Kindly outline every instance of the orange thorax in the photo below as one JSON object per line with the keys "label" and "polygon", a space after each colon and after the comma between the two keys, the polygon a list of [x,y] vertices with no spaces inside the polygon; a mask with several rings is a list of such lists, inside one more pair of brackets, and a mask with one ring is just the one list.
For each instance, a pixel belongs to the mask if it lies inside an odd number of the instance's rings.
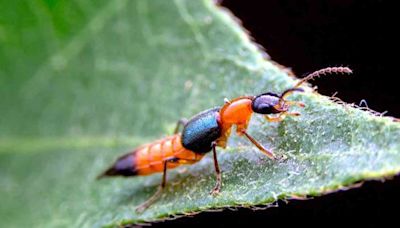
{"label": "orange thorax", "polygon": [[217,145],[224,148],[226,147],[226,143],[231,131],[231,127],[236,124],[237,128],[237,134],[242,135],[242,130],[246,130],[252,114],[253,112],[251,107],[252,101],[252,97],[240,97],[226,103],[220,110],[220,119],[219,121],[222,129],[221,136],[217,141]]}

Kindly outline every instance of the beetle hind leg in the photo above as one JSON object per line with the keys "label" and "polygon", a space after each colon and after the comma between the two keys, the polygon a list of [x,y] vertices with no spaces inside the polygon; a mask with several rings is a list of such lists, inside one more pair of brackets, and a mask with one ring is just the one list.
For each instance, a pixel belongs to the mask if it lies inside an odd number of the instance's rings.
{"label": "beetle hind leg", "polygon": [[216,147],[217,144],[214,141],[212,145],[213,155],[214,164],[216,175],[216,184],[212,191],[210,193],[211,195],[215,195],[219,194],[222,184],[222,174],[220,170],[217,158]]}
{"label": "beetle hind leg", "polygon": [[166,184],[166,178],[167,164],[168,160],[166,161],[164,161],[164,166],[162,180],[161,184],[158,188],[156,192],[148,199],[144,202],[135,208],[137,213],[141,213],[154,203],[161,195],[162,192]]}
{"label": "beetle hind leg", "polygon": [[164,161],[162,181],[156,192],[147,200],[135,208],[137,213],[141,213],[154,203],[160,197],[162,192],[165,187],[166,183],[167,167],[168,163],[170,162],[172,163],[177,162],[178,159],[174,157],[175,158],[171,158]]}
{"label": "beetle hind leg", "polygon": [[162,192],[166,185],[167,171],[168,163],[190,164],[192,164],[198,161],[198,160],[183,159],[181,158],[173,157],[164,161],[163,172],[162,181],[156,192],[147,200],[135,208],[137,213],[141,213],[149,207],[156,201],[158,200],[161,195]]}

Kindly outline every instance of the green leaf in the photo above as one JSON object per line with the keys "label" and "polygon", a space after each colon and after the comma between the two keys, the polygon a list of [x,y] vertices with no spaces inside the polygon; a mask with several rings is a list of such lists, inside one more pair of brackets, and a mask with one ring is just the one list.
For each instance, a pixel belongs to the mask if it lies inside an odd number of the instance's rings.
{"label": "green leaf", "polygon": [[161,176],[157,175],[127,179],[119,178],[96,181],[95,177],[120,155],[140,145],[171,133],[176,121],[181,117],[189,117],[205,109],[223,104],[223,99],[269,91],[279,92],[294,85],[296,80],[262,54],[230,15],[210,0],[196,1],[133,0],[129,1],[63,1],[38,0],[34,1],[2,1],[0,11],[0,111],[0,219],[4,227],[97,227],[153,221],[206,210],[240,206],[247,207],[270,204],[277,200],[303,196],[324,194],[367,179],[388,177],[400,172],[400,124],[387,117],[378,117],[347,105],[338,104],[310,90],[291,98],[305,102],[306,109],[295,109],[303,114],[297,118],[288,118],[280,123],[265,123],[260,116],[254,116],[250,124],[249,132],[265,146],[288,157],[287,161],[277,162],[270,161],[245,139],[233,135],[226,150],[219,149],[220,166],[223,171],[223,186],[221,194],[215,198],[208,194],[215,182],[212,159],[209,155],[197,164],[168,172],[168,184],[160,200],[142,214],[136,214],[134,207],[152,195],[159,184]]}

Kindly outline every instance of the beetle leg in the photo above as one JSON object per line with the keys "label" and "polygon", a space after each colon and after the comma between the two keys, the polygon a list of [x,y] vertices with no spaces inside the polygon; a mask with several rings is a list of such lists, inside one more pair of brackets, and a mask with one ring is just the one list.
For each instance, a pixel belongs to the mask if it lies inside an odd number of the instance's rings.
{"label": "beetle leg", "polygon": [[214,164],[216,175],[216,184],[212,191],[211,190],[210,194],[215,195],[217,195],[220,191],[222,183],[222,174],[221,174],[217,158],[216,147],[217,144],[214,141],[212,144],[213,156]]}
{"label": "beetle leg", "polygon": [[175,157],[171,157],[173,158],[168,158],[168,159],[164,161],[163,172],[162,181],[156,192],[147,200],[138,206],[137,205],[136,212],[140,213],[142,212],[154,203],[160,196],[162,192],[166,185],[167,169],[168,163],[190,164],[192,164],[198,161],[199,160],[183,159]]}
{"label": "beetle leg", "polygon": [[174,134],[177,134],[179,131],[179,129],[182,125],[182,127],[189,121],[185,118],[183,118],[179,120],[176,125],[174,132]]}
{"label": "beetle leg", "polygon": [[293,105],[304,108],[305,106],[306,105],[302,102],[296,101],[285,101],[285,105],[286,104],[290,106],[294,106]]}
{"label": "beetle leg", "polygon": [[164,189],[166,184],[167,170],[167,163],[169,162],[174,163],[179,161],[179,159],[174,157],[172,158],[170,158],[164,161],[163,173],[161,185],[160,185],[155,193],[147,200],[138,206],[137,205],[136,212],[140,213],[142,212],[150,206],[159,198],[161,194],[163,189]]}
{"label": "beetle leg", "polygon": [[273,117],[266,115],[264,116],[267,121],[270,122],[280,122],[287,116],[298,116],[302,115],[298,112],[283,112],[279,114],[277,115],[279,116]]}
{"label": "beetle leg", "polygon": [[283,113],[279,113],[278,116],[274,117],[268,116],[269,115],[264,115],[265,119],[269,122],[281,122],[285,117],[287,113],[281,112]]}
{"label": "beetle leg", "polygon": [[275,154],[272,152],[268,150],[258,142],[244,130],[242,132],[254,145],[271,159],[274,160],[277,158]]}
{"label": "beetle leg", "polygon": [[160,185],[155,193],[147,200],[138,206],[137,205],[136,211],[137,213],[141,213],[157,200],[160,196],[166,184],[166,183],[167,163],[171,160],[168,160],[164,161],[163,173],[161,185]]}
{"label": "beetle leg", "polygon": [[286,115],[291,116],[298,116],[302,115],[298,112],[292,112],[290,113],[286,113]]}

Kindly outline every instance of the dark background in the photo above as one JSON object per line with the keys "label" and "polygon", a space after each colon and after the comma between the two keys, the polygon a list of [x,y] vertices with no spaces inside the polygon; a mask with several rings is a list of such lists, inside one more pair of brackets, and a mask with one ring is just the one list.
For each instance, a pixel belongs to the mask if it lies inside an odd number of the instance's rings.
{"label": "dark background", "polygon": [[[255,41],[263,46],[274,61],[291,68],[299,76],[327,66],[349,66],[356,72],[350,77],[326,77],[315,80],[313,84],[318,86],[318,92],[329,96],[338,91],[338,97],[347,102],[358,104],[364,99],[371,109],[381,112],[387,111],[390,116],[400,117],[399,94],[398,83],[394,81],[397,74],[396,65],[392,59],[397,59],[394,49],[393,34],[397,28],[391,8],[390,1],[357,1],[353,0],[309,1],[277,0],[261,1],[227,0],[220,3],[232,11],[234,15],[240,19]],[[398,215],[397,211],[400,204],[400,177],[384,182],[372,181],[365,183],[363,187],[324,196],[308,201],[291,201],[287,204],[279,201],[279,207],[258,211],[243,209],[213,213],[203,213],[190,218],[183,218],[156,224],[161,227],[178,226],[207,226],[211,227],[254,226],[266,227],[287,225],[316,227],[338,225],[354,225],[366,227],[380,227],[386,222],[391,222],[396,227]]]}
{"label": "dark background", "polygon": [[310,1],[277,0],[255,1],[225,0],[221,4],[231,10],[235,16],[239,18],[256,42],[262,45],[273,60],[285,66],[292,68],[296,75],[301,76],[321,68],[331,66],[349,66],[355,71],[351,77],[324,77],[312,83],[318,86],[320,93],[328,95],[338,92],[337,96],[349,103],[358,103],[364,98],[367,102],[369,107],[380,112],[388,111],[388,115],[400,117],[399,95],[398,83],[393,81],[397,73],[396,65],[392,59],[398,59],[395,50],[394,33],[399,26],[395,22],[395,12],[390,11],[396,7],[388,1],[346,0]]}

